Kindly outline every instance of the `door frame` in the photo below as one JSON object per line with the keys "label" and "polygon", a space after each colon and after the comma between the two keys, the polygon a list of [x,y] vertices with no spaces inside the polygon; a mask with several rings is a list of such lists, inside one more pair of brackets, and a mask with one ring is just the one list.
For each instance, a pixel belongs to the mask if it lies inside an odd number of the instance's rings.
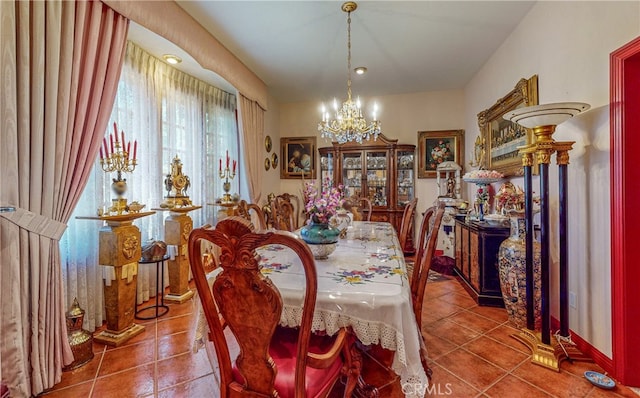
{"label": "door frame", "polygon": [[610,113],[611,183],[611,278],[612,312],[612,358],[614,375],[623,385],[640,386],[640,347],[637,343],[640,332],[640,318],[637,314],[640,307],[640,291],[637,286],[640,281],[640,266],[635,260],[638,254],[635,249],[640,238],[640,213],[636,205],[640,192],[640,169],[636,159],[640,153],[640,118],[635,110],[640,109],[640,36],[612,53],[610,57]]}

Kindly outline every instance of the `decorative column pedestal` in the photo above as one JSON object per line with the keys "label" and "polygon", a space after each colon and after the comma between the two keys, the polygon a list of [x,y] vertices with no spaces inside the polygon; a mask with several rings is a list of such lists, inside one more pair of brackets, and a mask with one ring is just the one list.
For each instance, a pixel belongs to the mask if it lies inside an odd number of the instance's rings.
{"label": "decorative column pedestal", "polygon": [[176,247],[174,256],[169,261],[168,269],[169,277],[169,293],[165,295],[165,300],[171,302],[178,303],[182,303],[193,297],[194,293],[189,287],[189,279],[190,265],[188,255],[188,249],[187,245],[190,234],[193,228],[193,222],[190,216],[187,215],[188,212],[201,208],[201,206],[190,206],[170,209],[170,214],[165,221],[165,235],[164,239],[167,245],[171,245]]}
{"label": "decorative column pedestal", "polygon": [[105,304],[107,329],[94,336],[94,341],[117,347],[144,331],[145,327],[134,323],[135,306],[136,302],[135,298],[138,266],[138,261],[141,256],[141,234],[139,229],[131,223],[135,219],[156,213],[154,212],[146,212],[92,217],[77,217],[81,219],[98,220],[106,221],[107,225],[102,228],[99,233],[99,263],[103,268],[103,284]]}
{"label": "decorative column pedestal", "polygon": [[[528,346],[532,353],[532,363],[554,370],[559,371],[561,361],[565,359],[578,360],[591,360],[578,351],[571,339],[568,322],[568,263],[567,170],[569,162],[569,152],[575,142],[561,142],[553,140],[553,134],[557,125],[588,109],[590,105],[583,103],[557,103],[520,108],[507,113],[503,117],[533,131],[535,142],[520,149],[525,180],[526,263],[527,294],[527,327],[513,337]],[[560,331],[555,337],[556,342],[552,345],[550,319],[550,234],[551,230],[550,219],[549,170],[551,158],[555,152],[559,173],[559,215],[558,225],[559,277]],[[534,157],[539,168],[540,192],[540,224],[541,228],[540,249],[541,309],[541,330],[536,332],[534,322],[534,261],[532,173]]]}

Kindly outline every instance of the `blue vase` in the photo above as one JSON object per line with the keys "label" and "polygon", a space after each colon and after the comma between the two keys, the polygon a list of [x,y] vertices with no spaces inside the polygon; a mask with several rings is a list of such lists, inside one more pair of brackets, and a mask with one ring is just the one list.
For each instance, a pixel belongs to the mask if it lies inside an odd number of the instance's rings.
{"label": "blue vase", "polygon": [[316,223],[312,221],[310,223],[302,227],[300,231],[300,236],[305,242],[312,245],[315,244],[329,244],[336,243],[339,238],[340,230],[331,226],[327,223]]}

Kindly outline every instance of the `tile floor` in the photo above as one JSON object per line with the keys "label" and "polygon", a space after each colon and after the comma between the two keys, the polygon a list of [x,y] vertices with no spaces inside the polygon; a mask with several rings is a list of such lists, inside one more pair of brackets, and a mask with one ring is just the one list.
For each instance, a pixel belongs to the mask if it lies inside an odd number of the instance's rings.
{"label": "tile floor", "polygon": [[[630,389],[620,386],[610,392],[592,386],[582,375],[585,370],[603,370],[593,363],[563,363],[560,374],[530,363],[527,348],[508,336],[515,331],[510,327],[504,310],[477,306],[454,278],[450,280],[430,283],[426,291],[423,320],[423,332],[430,355],[434,384],[430,391],[432,396],[467,397],[616,397],[620,396],[638,398]],[[54,389],[42,395],[47,398],[62,397],[68,398],[79,397],[117,398],[140,397],[219,397],[211,366],[203,349],[195,355],[191,350],[195,327],[194,302],[190,301],[183,304],[171,304],[169,313],[157,320],[140,322],[147,330],[117,349],[94,343],[95,357],[91,362],[76,370],[64,373],[62,380]],[[380,397],[403,397],[398,377],[387,372],[369,357],[365,357],[364,376],[366,381],[381,388]],[[331,398],[341,396],[339,384],[331,394]]]}

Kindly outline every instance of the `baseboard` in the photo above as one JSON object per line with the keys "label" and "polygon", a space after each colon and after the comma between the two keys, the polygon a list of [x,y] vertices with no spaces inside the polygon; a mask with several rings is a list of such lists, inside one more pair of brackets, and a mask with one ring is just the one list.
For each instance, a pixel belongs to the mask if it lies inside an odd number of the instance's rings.
{"label": "baseboard", "polygon": [[[571,338],[581,352],[587,355],[594,360],[594,362],[604,369],[607,373],[614,374],[613,360],[594,347],[571,329],[570,330]],[[551,317],[551,324],[552,330],[558,330],[560,325],[559,320],[554,317]]]}

